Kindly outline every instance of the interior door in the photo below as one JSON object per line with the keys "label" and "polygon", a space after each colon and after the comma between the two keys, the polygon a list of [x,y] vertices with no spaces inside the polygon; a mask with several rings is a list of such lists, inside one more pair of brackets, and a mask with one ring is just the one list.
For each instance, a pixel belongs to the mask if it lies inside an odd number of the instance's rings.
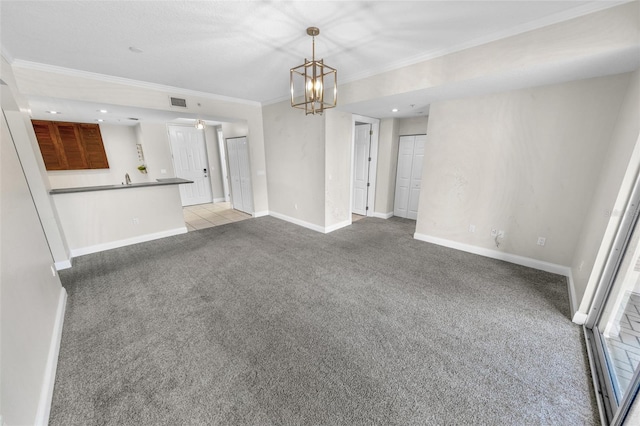
{"label": "interior door", "polygon": [[352,208],[352,212],[356,214],[363,215],[367,215],[367,205],[369,184],[370,158],[370,153],[371,137],[370,139],[371,124],[362,124],[355,127],[354,167],[353,201]]}
{"label": "interior door", "polygon": [[251,181],[251,172],[247,140],[246,137],[226,139],[227,147],[231,193],[231,200],[233,208],[253,215],[253,199]]}
{"label": "interior door", "polygon": [[426,139],[426,135],[418,135],[414,137],[412,162],[409,189],[409,193],[407,211],[407,218],[416,220],[417,218],[422,175]]}
{"label": "interior door", "polygon": [[394,204],[394,215],[405,218],[408,216],[409,201],[411,185],[412,167],[413,162],[414,136],[401,136],[399,142],[399,146],[396,181],[396,186]]}
{"label": "interior door", "polygon": [[208,177],[209,168],[207,158],[204,135],[203,131],[190,127],[170,126],[169,131],[174,167],[176,176],[185,179],[192,180],[194,184],[188,184],[178,185],[180,192],[182,204],[184,206],[207,203],[212,202],[212,198],[211,183]]}

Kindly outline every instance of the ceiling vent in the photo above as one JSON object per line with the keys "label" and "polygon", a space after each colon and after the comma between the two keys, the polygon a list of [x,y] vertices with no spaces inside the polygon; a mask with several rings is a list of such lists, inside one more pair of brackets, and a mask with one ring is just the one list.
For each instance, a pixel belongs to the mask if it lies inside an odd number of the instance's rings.
{"label": "ceiling vent", "polygon": [[171,102],[171,106],[177,107],[181,107],[185,108],[187,107],[186,103],[186,99],[176,98],[177,97],[172,97],[170,98]]}

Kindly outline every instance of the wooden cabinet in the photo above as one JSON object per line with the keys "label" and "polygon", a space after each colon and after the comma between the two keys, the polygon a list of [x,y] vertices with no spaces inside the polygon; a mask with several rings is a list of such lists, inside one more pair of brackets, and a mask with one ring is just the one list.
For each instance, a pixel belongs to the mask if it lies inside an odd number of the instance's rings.
{"label": "wooden cabinet", "polygon": [[66,170],[99,169],[109,168],[108,162],[98,124],[91,124],[37,120],[31,120],[36,135],[42,156],[47,170]]}

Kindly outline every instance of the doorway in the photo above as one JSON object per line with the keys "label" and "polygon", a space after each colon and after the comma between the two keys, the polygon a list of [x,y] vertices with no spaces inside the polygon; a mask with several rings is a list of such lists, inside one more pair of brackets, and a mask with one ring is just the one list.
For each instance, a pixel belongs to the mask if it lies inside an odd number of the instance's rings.
{"label": "doorway", "polygon": [[379,120],[367,117],[354,115],[354,127],[352,156],[353,160],[352,165],[352,175],[351,206],[352,214],[363,216],[374,216],[374,214],[378,144]]}
{"label": "doorway", "polygon": [[193,181],[193,184],[187,184],[179,185],[181,200],[183,206],[208,203],[212,202],[212,196],[211,183],[208,176],[209,167],[207,159],[206,145],[204,135],[204,131],[193,127],[179,126],[169,126],[169,136],[175,173],[177,177]]}

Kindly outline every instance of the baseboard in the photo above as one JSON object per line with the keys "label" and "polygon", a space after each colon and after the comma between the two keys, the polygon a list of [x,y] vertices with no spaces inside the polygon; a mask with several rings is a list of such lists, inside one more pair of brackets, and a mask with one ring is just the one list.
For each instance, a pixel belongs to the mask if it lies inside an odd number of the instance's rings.
{"label": "baseboard", "polygon": [[588,316],[588,315],[581,312],[575,312],[574,316],[573,314],[572,322],[573,322],[579,325],[583,325],[586,323]]}
{"label": "baseboard", "polygon": [[55,262],[55,269],[58,271],[71,268],[72,266],[71,259],[63,261]]}
{"label": "baseboard", "polygon": [[221,198],[213,198],[213,203],[225,202],[225,198],[223,197]]}
{"label": "baseboard", "polygon": [[388,219],[392,217],[393,216],[393,212],[384,213],[374,212],[373,213],[373,217],[385,219]]}
{"label": "baseboard", "polygon": [[415,233],[414,238],[418,240],[427,242],[463,251],[520,265],[548,272],[566,276],[570,276],[571,272],[570,267],[530,258],[466,244],[440,238],[431,236],[425,234]]}
{"label": "baseboard", "polygon": [[35,425],[41,426],[45,426],[49,424],[49,420],[57,367],[59,353],[61,341],[64,317],[66,307],[67,293],[65,289],[61,287],[53,330],[45,370],[36,416]]}
{"label": "baseboard", "polygon": [[99,252],[130,245],[168,237],[185,233],[187,233],[187,227],[181,227],[173,229],[155,233],[142,235],[131,238],[109,242],[92,246],[84,247],[70,250],[72,257],[75,257],[93,253]]}
{"label": "baseboard", "polygon": [[329,233],[342,228],[348,226],[352,224],[352,220],[347,220],[330,226],[329,227],[325,227],[324,232],[325,233]]}
{"label": "baseboard", "polygon": [[325,233],[325,228],[321,226],[304,221],[281,214],[273,211],[269,211],[269,215],[282,220],[304,227],[313,230],[317,232]]}
{"label": "baseboard", "polygon": [[269,216],[269,212],[268,210],[266,211],[254,212],[253,215],[254,218],[262,217],[267,216]]}

